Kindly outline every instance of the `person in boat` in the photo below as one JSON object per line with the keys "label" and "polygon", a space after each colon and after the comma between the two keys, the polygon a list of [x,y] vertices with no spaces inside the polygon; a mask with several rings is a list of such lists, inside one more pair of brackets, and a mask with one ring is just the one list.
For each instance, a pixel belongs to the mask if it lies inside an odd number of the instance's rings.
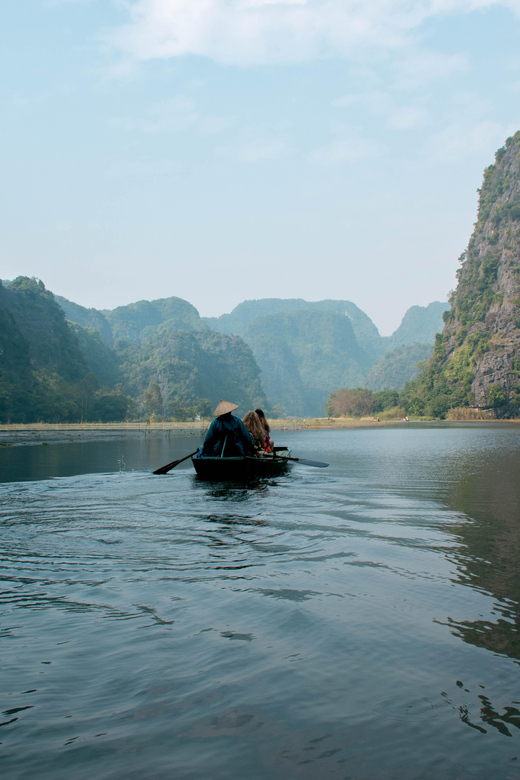
{"label": "person in boat", "polygon": [[259,417],[257,413],[253,411],[249,411],[244,417],[242,421],[251,435],[253,439],[256,452],[260,455],[265,453],[265,437],[264,430]]}
{"label": "person in boat", "polygon": [[196,457],[232,457],[250,455],[256,455],[255,445],[252,437],[242,421],[231,413],[239,407],[235,404],[221,399],[214,413],[214,419],[207,433],[202,447]]}
{"label": "person in boat", "polygon": [[270,438],[270,427],[264,413],[262,409],[258,408],[254,410],[259,419],[264,433],[264,450],[267,452],[273,452],[273,448],[274,446],[273,442]]}

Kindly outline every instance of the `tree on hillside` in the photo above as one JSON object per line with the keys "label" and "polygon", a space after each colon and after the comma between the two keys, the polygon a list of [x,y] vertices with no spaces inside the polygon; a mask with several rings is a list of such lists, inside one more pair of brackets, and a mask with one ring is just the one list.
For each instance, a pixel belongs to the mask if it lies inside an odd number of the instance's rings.
{"label": "tree on hillside", "polygon": [[374,405],[374,400],[373,393],[367,389],[361,388],[350,389],[348,388],[342,388],[331,393],[326,407],[328,416],[340,417],[359,417],[369,415],[373,413]]}
{"label": "tree on hillside", "polygon": [[143,410],[148,414],[162,414],[164,403],[160,388],[157,382],[152,382],[147,390],[143,393],[142,398]]}

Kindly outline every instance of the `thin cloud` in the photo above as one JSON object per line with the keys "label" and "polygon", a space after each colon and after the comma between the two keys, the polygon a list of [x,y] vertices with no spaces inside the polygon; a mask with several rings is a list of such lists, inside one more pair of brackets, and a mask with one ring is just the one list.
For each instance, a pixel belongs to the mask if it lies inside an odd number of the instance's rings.
{"label": "thin cloud", "polygon": [[469,60],[464,54],[457,54],[449,55],[432,51],[422,50],[409,53],[398,65],[395,83],[395,87],[403,89],[416,89],[421,88],[434,81],[451,77],[457,73],[469,71]]}
{"label": "thin cloud", "polygon": [[[129,8],[130,21],[106,34],[110,44],[125,55],[138,60],[163,59],[187,55],[201,55],[225,64],[244,65],[302,61],[325,56],[354,57],[359,50],[369,49],[382,51],[400,48],[409,42],[410,34],[431,18],[465,14],[495,6],[505,7],[516,13],[520,12],[518,0],[369,0],[239,0],[128,0],[123,7]],[[413,62],[402,73],[403,84],[413,83],[434,73],[427,60],[422,63],[415,60],[420,72],[415,74]],[[438,55],[436,66],[458,69],[463,62],[456,56]]]}
{"label": "thin cloud", "polygon": [[429,118],[429,113],[424,107],[408,106],[403,106],[392,112],[388,118],[387,125],[390,129],[403,130],[409,130],[421,128],[428,124]]}
{"label": "thin cloud", "polygon": [[194,128],[199,135],[211,135],[227,129],[232,123],[228,118],[210,115],[203,115],[197,106],[194,100],[183,95],[178,95],[169,99],[158,102],[149,107],[144,117],[136,119],[129,117],[116,117],[111,120],[112,125],[127,131],[136,131],[153,134],[172,133],[180,132]]}
{"label": "thin cloud", "polygon": [[254,138],[244,142],[236,147],[229,146],[220,150],[221,156],[237,160],[242,163],[252,164],[280,159],[287,152],[287,145],[285,141],[279,138],[261,137],[263,138]]}
{"label": "thin cloud", "polygon": [[387,128],[397,130],[408,130],[415,129],[425,126],[429,121],[429,113],[423,105],[396,105],[394,98],[388,93],[380,91],[372,91],[361,94],[344,96],[333,101],[333,107],[349,109],[354,108],[359,111],[359,107],[366,107],[373,115],[383,117]]}
{"label": "thin cloud", "polygon": [[170,177],[177,173],[181,166],[176,160],[166,159],[120,159],[111,164],[105,174],[107,179],[115,179],[133,177],[143,178],[158,177]]}
{"label": "thin cloud", "polygon": [[377,141],[361,137],[351,136],[349,137],[339,138],[326,145],[316,149],[311,153],[310,158],[311,162],[326,167],[348,164],[352,164],[383,155],[386,151],[385,145]]}

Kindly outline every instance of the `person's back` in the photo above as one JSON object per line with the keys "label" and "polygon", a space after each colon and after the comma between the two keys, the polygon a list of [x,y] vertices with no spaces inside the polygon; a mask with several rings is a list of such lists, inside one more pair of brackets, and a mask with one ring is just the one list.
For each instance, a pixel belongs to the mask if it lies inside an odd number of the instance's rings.
{"label": "person's back", "polygon": [[255,454],[255,447],[252,437],[240,419],[230,413],[239,407],[229,402],[221,400],[214,413],[215,417],[208,431],[198,457],[228,457],[250,455]]}
{"label": "person's back", "polygon": [[264,453],[265,449],[265,434],[259,418],[256,412],[251,411],[245,415],[242,421],[251,435],[253,439],[256,451]]}
{"label": "person's back", "polygon": [[262,426],[264,437],[264,448],[266,452],[273,452],[274,444],[270,436],[270,427],[268,422],[262,409],[256,408],[255,413],[258,417],[261,426]]}

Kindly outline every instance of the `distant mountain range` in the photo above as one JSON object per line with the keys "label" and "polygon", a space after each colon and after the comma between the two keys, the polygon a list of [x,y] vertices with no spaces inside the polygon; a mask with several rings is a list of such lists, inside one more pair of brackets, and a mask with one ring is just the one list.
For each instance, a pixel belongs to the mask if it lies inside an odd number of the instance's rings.
{"label": "distant mountain range", "polygon": [[270,406],[275,408],[276,413],[297,416],[319,416],[324,414],[325,405],[331,391],[339,387],[367,386],[373,389],[400,389],[418,373],[417,362],[428,358],[432,351],[435,335],[442,327],[442,314],[449,306],[436,301],[425,307],[415,306],[407,311],[398,329],[389,337],[381,337],[372,320],[352,302],[343,300],[309,302],[302,299],[265,299],[246,301],[238,305],[232,312],[216,318],[201,318],[195,308],[183,299],[173,297],[151,301],[141,301],[102,312],[81,307],[60,297],[56,297],[68,318],[85,326],[96,328],[107,345],[116,345],[120,352],[122,341],[141,345],[172,332],[196,333],[200,339],[205,331],[210,330],[240,339],[250,347],[260,370],[261,382]]}
{"label": "distant mountain range", "polygon": [[[436,301],[425,307],[415,306],[407,311],[398,329],[389,337],[381,337],[372,320],[350,300],[331,300],[310,302],[300,299],[263,299],[242,302],[231,313],[215,318],[203,318],[212,329],[242,337],[251,347],[260,368],[263,385],[270,402],[288,415],[321,416],[331,391],[340,387],[369,387],[373,389],[400,389],[418,373],[417,362],[428,358],[431,354],[436,333],[442,328],[442,313],[450,306]],[[384,358],[384,370],[379,370],[379,364]]]}
{"label": "distant mountain range", "polygon": [[[427,307],[411,307],[394,335],[383,339],[371,319],[351,301],[331,300],[310,303],[301,299],[263,299],[243,302],[230,313],[217,318],[201,318],[191,303],[176,297],[134,303],[103,311],[84,307],[48,291],[40,281],[21,277],[0,287],[0,314],[3,318],[4,364],[0,371],[0,390],[4,388],[0,419],[64,419],[152,414],[180,419],[209,412],[221,397],[230,397],[244,409],[260,404],[276,414],[322,416],[330,392],[340,387],[399,388],[417,373],[417,361],[429,356],[446,305],[434,302]],[[25,400],[16,400],[22,374]]]}

